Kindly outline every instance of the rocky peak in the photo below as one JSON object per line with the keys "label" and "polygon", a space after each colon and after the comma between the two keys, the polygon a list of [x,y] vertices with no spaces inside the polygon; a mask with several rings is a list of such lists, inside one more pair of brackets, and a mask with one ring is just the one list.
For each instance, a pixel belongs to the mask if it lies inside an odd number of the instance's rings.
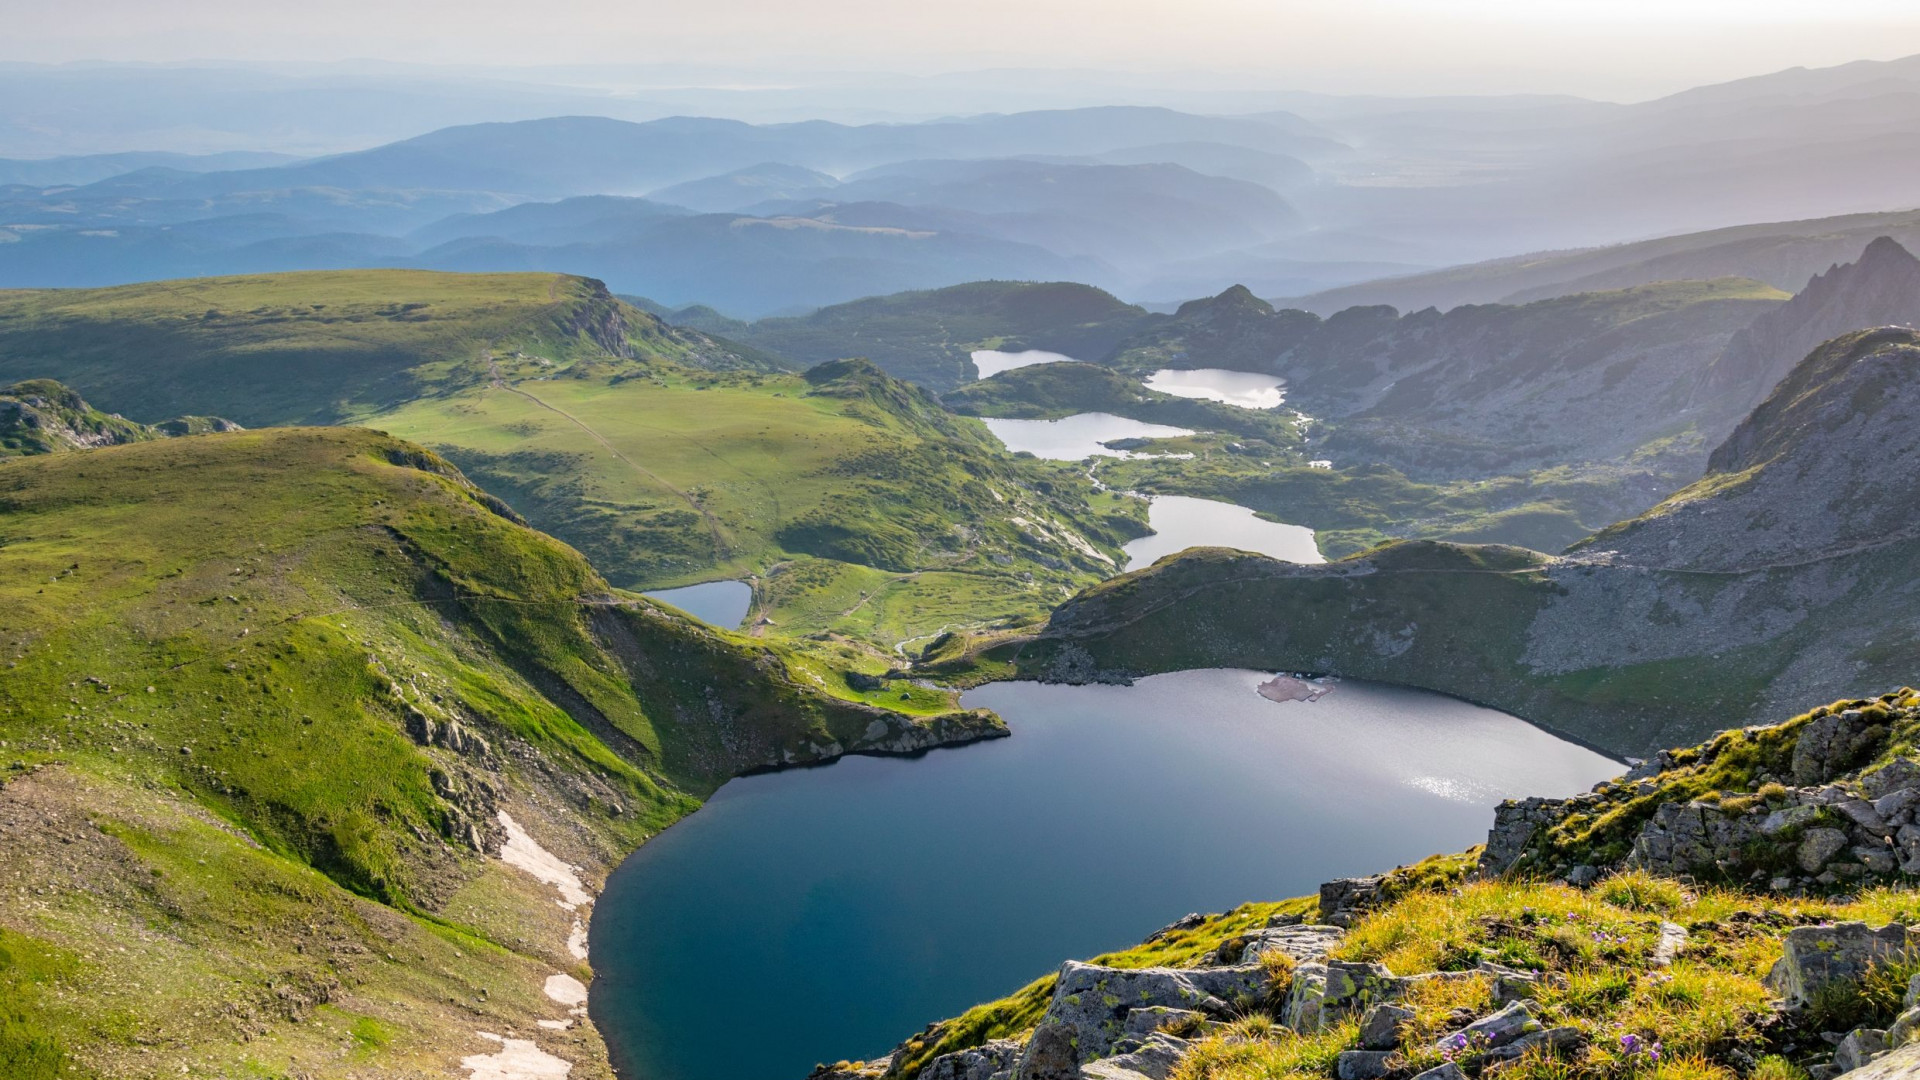
{"label": "rocky peak", "polygon": [[1707,476],[1641,517],[1599,534],[1583,547],[1611,551],[1638,565],[1724,572],[1802,564],[1910,536],[1920,524],[1920,430],[1910,420],[1920,406],[1920,331],[1885,328],[1846,335],[1817,348],[1711,455]]}
{"label": "rocky peak", "polygon": [[1873,241],[1855,263],[1834,265],[1825,273],[1816,275],[1791,301],[1759,317],[1730,341],[1725,351],[1710,367],[1706,382],[1707,394],[1726,397],[1729,405],[1744,412],[1760,402],[1819,344],[1853,331],[1889,325],[1911,326],[1920,321],[1920,261],[1893,239],[1883,236]]}

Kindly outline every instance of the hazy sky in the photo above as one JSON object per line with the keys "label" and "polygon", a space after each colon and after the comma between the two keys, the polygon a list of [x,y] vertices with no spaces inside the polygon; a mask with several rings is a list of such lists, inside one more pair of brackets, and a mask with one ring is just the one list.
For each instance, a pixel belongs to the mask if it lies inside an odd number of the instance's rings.
{"label": "hazy sky", "polygon": [[25,61],[202,59],[321,60],[356,58],[481,65],[682,62],[933,72],[993,66],[1046,66],[1215,73],[1224,81],[1294,89],[1397,92],[1557,91],[1629,99],[1796,65],[1816,66],[1920,53],[1920,0],[947,0],[192,0],[0,0],[0,59]]}

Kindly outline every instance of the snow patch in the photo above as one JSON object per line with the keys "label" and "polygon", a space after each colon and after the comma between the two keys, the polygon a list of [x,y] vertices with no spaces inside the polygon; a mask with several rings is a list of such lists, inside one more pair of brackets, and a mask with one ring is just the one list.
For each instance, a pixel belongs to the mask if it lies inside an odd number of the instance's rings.
{"label": "snow patch", "polygon": [[539,880],[554,887],[561,895],[560,905],[570,911],[591,902],[592,898],[578,877],[574,868],[543,848],[516,822],[504,810],[498,812],[498,821],[507,832],[508,838],[501,848],[500,859],[530,874]]}
{"label": "snow patch", "polygon": [[576,959],[585,961],[588,957],[588,934],[586,926],[580,919],[576,918],[567,941],[568,950]]}
{"label": "snow patch", "polygon": [[487,1032],[476,1032],[479,1037],[498,1043],[502,1048],[494,1054],[468,1056],[461,1061],[462,1067],[469,1071],[469,1080],[562,1080],[569,1075],[573,1064],[543,1051],[531,1040],[514,1039]]}
{"label": "snow patch", "polygon": [[563,1005],[576,1006],[584,1004],[588,998],[588,992],[586,986],[572,976],[562,973],[556,973],[546,979],[544,990],[549,998]]}

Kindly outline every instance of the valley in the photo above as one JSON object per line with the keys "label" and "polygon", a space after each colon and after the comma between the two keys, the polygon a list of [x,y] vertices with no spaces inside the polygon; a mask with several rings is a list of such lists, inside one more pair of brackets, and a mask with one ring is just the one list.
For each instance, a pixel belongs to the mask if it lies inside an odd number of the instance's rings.
{"label": "valley", "polygon": [[[0,1072],[6,1080],[1846,1080],[1908,1080],[1920,1059],[1920,695],[1920,427],[1920,230],[1904,204],[1920,65],[1875,59],[1612,103],[1558,95],[1408,97],[1253,90],[1197,72],[1189,94],[1084,72],[898,76],[648,66],[407,77],[380,62],[300,76],[316,102],[346,81],[429,123],[292,124],[277,76],[191,64],[0,65],[0,87],[68,86],[94,104],[59,118],[0,94],[0,192]],[[48,158],[17,151],[161,112],[198,118],[131,144]],[[110,102],[115,78],[178,100]],[[675,115],[671,101],[731,102],[721,115]]]}

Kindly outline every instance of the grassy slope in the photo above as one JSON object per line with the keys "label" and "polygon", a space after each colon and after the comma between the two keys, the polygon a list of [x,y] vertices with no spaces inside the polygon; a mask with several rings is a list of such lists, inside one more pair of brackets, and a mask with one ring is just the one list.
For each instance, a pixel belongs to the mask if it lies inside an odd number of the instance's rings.
{"label": "grassy slope", "polygon": [[[232,1076],[370,1075],[395,1067],[445,1074],[459,1057],[496,1050],[472,1031],[516,1032],[575,1062],[575,1077],[607,1074],[591,1028],[535,1032],[533,1017],[566,1018],[539,990],[549,972],[588,972],[563,949],[569,922],[548,888],[471,848],[498,849],[495,809],[508,809],[548,847],[595,878],[729,774],[814,743],[855,742],[879,712],[807,689],[814,673],[787,667],[779,655],[637,602],[624,605],[574,551],[514,523],[431,454],[357,429],[293,429],[192,437],[2,462],[0,469],[0,999],[0,1058],[9,1077],[173,1076],[188,1068]],[[409,737],[418,717],[460,724],[487,745]]]}
{"label": "grassy slope", "polygon": [[337,422],[429,391],[483,383],[487,374],[482,355],[524,353],[557,361],[625,353],[722,367],[743,362],[709,338],[672,328],[612,298],[596,281],[554,274],[450,274],[402,270],[306,272],[159,282],[102,289],[0,292],[0,381],[47,377],[71,385],[100,407],[150,423],[175,414],[215,414],[249,425]]}
{"label": "grassy slope", "polygon": [[1069,590],[1096,581],[1108,565],[1065,542],[1036,539],[1014,516],[1080,535],[1108,557],[1140,530],[1141,503],[1097,492],[1069,466],[1010,460],[976,422],[948,416],[932,399],[861,364],[843,364],[811,375],[707,374],[659,365],[624,376],[522,380],[414,402],[369,422],[440,450],[539,524],[579,547],[622,587],[657,587],[731,576],[756,576],[759,608],[782,631],[797,634],[833,631],[889,644],[938,632],[945,625],[1037,616]]}

